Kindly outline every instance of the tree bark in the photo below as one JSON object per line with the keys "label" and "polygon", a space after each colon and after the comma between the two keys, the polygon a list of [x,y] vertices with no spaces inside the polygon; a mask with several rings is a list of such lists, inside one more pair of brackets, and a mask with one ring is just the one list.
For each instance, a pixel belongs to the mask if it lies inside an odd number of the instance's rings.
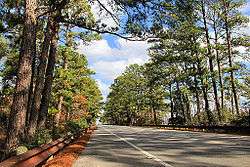
{"label": "tree bark", "polygon": [[22,43],[19,60],[19,64],[17,72],[17,77],[15,90],[13,102],[11,111],[10,115],[8,131],[6,142],[6,149],[10,149],[17,146],[19,142],[20,138],[22,138],[24,134],[26,120],[26,116],[28,105],[29,92],[31,80],[32,72],[32,59],[35,55],[36,51],[36,27],[37,21],[36,16],[37,0],[25,0],[25,19],[23,31],[23,38]]}
{"label": "tree bark", "polygon": [[51,40],[49,55],[48,65],[47,66],[45,78],[45,82],[43,90],[40,108],[38,122],[37,127],[40,128],[44,127],[47,117],[49,104],[51,95],[51,91],[52,87],[53,77],[56,60],[57,47],[58,43],[58,37],[59,25],[54,19],[51,26],[52,34],[53,34]]}
{"label": "tree bark", "polygon": [[60,96],[59,99],[57,107],[58,112],[55,114],[55,123],[57,127],[59,126],[61,113],[63,101],[64,97],[62,96]]}
{"label": "tree bark", "polygon": [[231,112],[234,116],[235,113],[234,112],[234,99],[232,95],[230,93],[230,97],[231,107]]}
{"label": "tree bark", "polygon": [[[62,112],[61,109],[62,111],[62,105],[64,100],[64,96],[62,95],[60,95],[57,109],[58,111],[55,116],[55,120],[56,126],[58,126],[60,121],[60,117]],[[66,52],[61,53],[63,54],[63,69],[66,70],[68,69],[68,60],[67,56],[69,56],[64,53]],[[67,47],[71,47],[72,45],[72,41],[71,43],[72,39],[69,37],[68,33],[69,33],[68,31],[70,31],[69,28],[70,27],[67,27],[67,32],[65,33],[67,33],[66,38],[66,45]]]}
{"label": "tree bark", "polygon": [[211,45],[209,35],[207,24],[206,16],[206,12],[204,2],[204,0],[202,2],[202,11],[204,27],[206,36],[207,48],[209,63],[209,67],[211,75],[212,81],[213,90],[214,94],[214,98],[217,114],[218,112],[218,116],[220,123],[221,121],[221,117],[220,106],[218,98],[218,95],[216,81],[214,74],[214,72],[213,57],[211,49]]}
{"label": "tree bark", "polygon": [[[201,61],[199,57],[199,51],[196,45],[194,46],[196,46],[194,51],[195,53],[197,65],[197,76],[199,77],[201,84],[201,88],[202,92],[205,105],[205,111],[207,115],[208,119],[208,123],[211,124],[213,120],[211,111],[210,110],[208,98],[207,88],[208,86],[205,82],[204,84],[203,73],[201,63]],[[192,39],[193,44],[197,43],[197,40],[194,36]]]}
{"label": "tree bark", "polygon": [[[198,121],[199,123],[201,119],[200,118],[200,113],[201,109],[200,104],[199,92],[198,85],[197,74],[194,75],[195,89],[195,96],[196,100],[197,112]],[[196,70],[195,65],[192,65],[194,66],[194,70],[195,68]]]}
{"label": "tree bark", "polygon": [[199,57],[198,52],[196,52],[197,63],[198,73],[201,83],[202,86],[200,87],[202,87],[203,97],[205,105],[205,111],[207,115],[209,123],[210,124],[211,124],[213,119],[212,120],[212,115],[210,109],[208,99],[208,94],[206,88],[207,90],[207,84],[204,83],[204,78],[203,80],[202,72],[201,63]]}
{"label": "tree bark", "polygon": [[176,84],[177,91],[177,95],[181,109],[184,122],[185,124],[187,121],[185,112],[184,103],[183,105],[184,102],[182,98],[182,93],[180,89],[179,81],[177,81]]}
{"label": "tree bark", "polygon": [[231,33],[229,29],[228,20],[228,6],[229,4],[224,1],[226,0],[223,0],[224,11],[225,15],[225,25],[226,37],[227,45],[228,55],[229,67],[231,68],[230,71],[230,79],[232,88],[233,98],[234,96],[235,107],[237,115],[241,114],[239,112],[239,107],[237,94],[236,90],[234,74],[232,67],[233,68],[232,56],[232,52],[231,37]]}
{"label": "tree bark", "polygon": [[[28,106],[26,117],[26,129],[28,126],[30,121],[30,117],[32,110],[32,104],[34,97],[34,89],[37,72],[36,67],[36,59],[37,57],[35,52],[33,55],[34,56],[32,62],[32,73],[30,86],[29,91]],[[36,51],[35,49],[34,51]]]}
{"label": "tree bark", "polygon": [[224,89],[222,75],[221,68],[221,64],[219,56],[218,43],[218,34],[215,21],[214,20],[213,27],[215,35],[215,42],[216,50],[215,48],[216,54],[216,58],[218,71],[219,79],[220,88],[221,96],[221,107],[224,108]]}
{"label": "tree bark", "polygon": [[30,115],[30,120],[28,130],[28,135],[30,139],[34,134],[36,130],[39,113],[40,105],[41,103],[42,93],[44,86],[45,76],[48,58],[49,54],[49,50],[51,38],[51,36],[55,36],[57,34],[52,34],[51,31],[51,19],[49,16],[45,34],[44,41],[43,41],[41,54],[39,58],[40,62],[38,67],[38,71],[37,76],[35,87],[33,98],[32,107],[32,111]]}
{"label": "tree bark", "polygon": [[174,115],[173,111],[174,113],[174,107],[172,95],[172,85],[171,83],[169,87],[170,97],[170,101],[171,113],[171,117],[173,120]]}
{"label": "tree bark", "polygon": [[153,104],[151,104],[151,108],[153,115],[154,124],[157,126],[157,116],[155,108]]}
{"label": "tree bark", "polygon": [[183,99],[185,99],[186,107],[186,112],[187,122],[189,125],[192,121],[191,115],[190,102],[189,98],[187,94],[185,94],[187,95],[183,94]]}

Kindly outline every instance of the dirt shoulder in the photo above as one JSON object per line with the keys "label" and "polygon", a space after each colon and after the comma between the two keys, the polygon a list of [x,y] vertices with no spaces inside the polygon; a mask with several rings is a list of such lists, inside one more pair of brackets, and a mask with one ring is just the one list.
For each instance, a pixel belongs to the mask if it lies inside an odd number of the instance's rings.
{"label": "dirt shoulder", "polygon": [[71,167],[76,159],[78,158],[80,154],[85,148],[94,130],[92,129],[86,133],[67,146],[52,159],[47,162],[43,167]]}

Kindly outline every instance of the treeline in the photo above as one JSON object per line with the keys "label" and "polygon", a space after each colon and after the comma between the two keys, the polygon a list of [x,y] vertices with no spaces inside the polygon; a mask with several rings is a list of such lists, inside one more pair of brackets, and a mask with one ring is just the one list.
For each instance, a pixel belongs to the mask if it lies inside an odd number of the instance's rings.
{"label": "treeline", "polygon": [[[1,122],[5,122],[6,135],[5,150],[9,151],[24,143],[30,144],[36,137],[40,138],[40,134],[45,136],[45,131],[50,130],[54,133],[58,129],[67,122],[71,121],[68,126],[85,126],[94,121],[98,114],[100,107],[101,95],[96,83],[90,76],[94,73],[87,66],[87,61],[85,56],[76,52],[77,46],[80,42],[84,44],[100,38],[99,34],[109,33],[132,41],[136,37],[142,38],[149,35],[152,25],[147,23],[148,19],[153,20],[158,16],[157,11],[164,8],[164,1],[130,1],[110,0],[107,4],[98,0],[14,0],[2,0],[0,3],[0,46],[1,70]],[[106,25],[108,15],[115,25]],[[93,6],[95,10],[95,15],[101,17],[96,19],[92,10]],[[150,18],[146,17],[149,13]]]}
{"label": "treeline", "polygon": [[[95,80],[91,77],[95,73],[88,68],[88,64],[86,56],[75,51],[77,46],[75,38],[79,33],[71,31],[70,26],[65,24],[57,31],[60,32],[62,42],[52,46],[52,41],[48,40],[46,34],[42,34],[43,29],[38,29],[36,33],[42,33],[37,37],[36,42],[37,52],[30,65],[32,71],[27,70],[29,64],[20,64],[23,57],[19,53],[19,47],[24,46],[19,44],[14,40],[19,40],[20,31],[15,34],[3,34],[1,38],[3,49],[1,75],[1,117],[4,121],[3,125],[7,133],[6,145],[7,149],[13,147],[17,142],[32,147],[40,145],[64,135],[68,132],[75,132],[80,129],[88,127],[97,118],[101,108],[102,95]],[[31,71],[30,84],[27,90],[21,90],[29,82],[27,76]],[[96,34],[88,38],[95,39],[99,38]],[[18,72],[22,67],[24,71]],[[48,22],[45,31],[48,30]],[[28,45],[32,45],[31,43],[26,41]],[[20,92],[17,92],[17,88],[20,88]],[[21,133],[19,137],[17,134]]]}
{"label": "treeline", "polygon": [[[145,124],[165,122],[164,118],[169,118],[168,123],[175,124],[222,124],[227,123],[245,125],[249,125],[250,97],[249,86],[249,54],[250,38],[249,34],[244,33],[244,29],[249,23],[249,19],[241,14],[240,10],[247,2],[240,0],[193,0],[189,1],[175,0],[166,4],[166,10],[161,14],[166,18],[163,24],[156,24],[154,31],[157,37],[149,42],[153,45],[149,50],[150,61],[143,66],[131,66],[119,77],[114,81],[106,105],[106,111],[103,118],[107,123],[116,124]],[[161,100],[157,101],[154,96],[147,96],[156,92],[154,89],[162,88],[164,93],[156,93]],[[144,89],[141,79],[147,84]],[[158,121],[154,121],[157,117],[158,114]],[[136,67],[135,71],[130,71]],[[139,106],[148,106],[142,108]]]}
{"label": "treeline", "polygon": [[104,114],[102,118],[102,121],[107,123],[119,125],[130,125],[153,124],[160,124],[162,116],[166,113],[167,107],[165,102],[165,98],[167,95],[164,87],[155,83],[151,82],[150,78],[150,74],[146,67],[135,64],[128,67],[122,75],[115,79],[115,80],[111,87],[110,86],[111,91],[107,98]]}

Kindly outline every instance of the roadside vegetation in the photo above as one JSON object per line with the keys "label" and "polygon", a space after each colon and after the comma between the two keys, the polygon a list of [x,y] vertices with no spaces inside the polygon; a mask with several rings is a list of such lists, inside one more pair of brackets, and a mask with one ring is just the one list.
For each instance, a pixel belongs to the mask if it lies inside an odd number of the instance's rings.
{"label": "roadside vegetation", "polygon": [[[94,123],[100,112],[102,105],[102,97],[96,81],[92,78],[95,72],[88,68],[88,62],[85,55],[78,52],[79,44],[86,45],[93,40],[99,40],[102,34],[111,34],[129,40],[141,40],[151,36],[150,30],[155,26],[147,23],[155,19],[159,16],[157,11],[164,9],[164,0],[142,1],[133,1],[111,0],[106,1],[90,0],[0,0],[0,52],[1,64],[0,73],[1,77],[0,84],[0,125],[1,159],[6,158],[16,152],[16,148],[24,145],[30,148],[43,144],[66,134],[79,132],[83,129]],[[109,25],[111,20],[114,24]]]}
{"label": "roadside vegetation", "polygon": [[217,1],[207,0],[198,1],[194,0],[188,1],[174,0],[166,4],[166,10],[161,13],[165,18],[163,26],[159,25],[155,27],[154,32],[157,38],[150,41],[152,45],[148,52],[150,58],[149,62],[143,65],[132,65],[128,67],[122,75],[115,79],[108,96],[103,117],[103,122],[111,124],[128,125],[151,125],[164,124],[187,125],[222,125],[249,126],[250,120],[250,116],[249,68],[250,64],[249,60],[250,38],[244,29],[249,25],[249,18],[241,14],[240,10],[246,1],[222,0]]}
{"label": "roadside vegetation", "polygon": [[[95,0],[0,0],[0,133],[0,157],[4,159],[16,153],[19,146],[25,146],[29,149],[40,145],[70,133],[77,133],[94,123],[100,114],[100,110],[104,108],[105,112],[102,117],[103,122],[112,124],[125,125],[161,124],[167,122],[174,124],[220,124],[249,125],[249,103],[250,97],[249,86],[250,82],[249,73],[249,50],[250,42],[249,34],[244,34],[244,27],[249,24],[248,18],[242,15],[239,10],[246,2],[242,0],[192,0],[188,1],[178,0],[110,0],[105,1]],[[91,41],[101,39],[103,33],[129,40],[146,40],[152,45],[148,52],[150,59],[145,65],[130,65],[123,74],[116,79],[111,87],[111,91],[103,108],[102,96],[94,77],[95,72],[88,67],[88,62],[86,55],[78,53],[79,44],[86,45]],[[113,23],[109,25],[111,19]]]}
{"label": "roadside vegetation", "polygon": [[[76,34],[68,29],[69,28],[65,25],[66,29],[62,29],[62,38],[65,42],[58,45],[53,75],[53,82],[50,88],[45,87],[51,80],[50,76],[46,76],[45,81],[40,80],[43,78],[38,78],[41,74],[40,70],[45,67],[40,64],[34,67],[32,67],[35,73],[32,74],[34,75],[32,86],[33,91],[28,100],[28,108],[25,119],[25,128],[20,143],[29,149],[36,147],[69,134],[81,133],[83,129],[87,128],[90,124],[94,123],[99,113],[101,106],[102,96],[97,84],[93,78],[94,72],[88,68],[88,64],[86,56],[75,51],[77,45],[73,40]],[[1,70],[1,86],[2,84],[1,93],[1,148],[4,147],[5,138],[8,133],[8,122],[10,125],[11,117],[11,106],[14,100],[15,84],[17,77],[16,71],[18,66],[18,50],[13,49],[8,45],[10,41],[5,40],[6,50],[3,60],[3,66]],[[42,109],[47,106],[46,111],[42,116]],[[39,91],[42,95],[37,96],[35,92]],[[43,119],[45,119],[41,126],[39,121]],[[36,60],[36,62],[43,62],[39,56],[40,60]],[[41,100],[37,105],[36,100]],[[40,85],[42,81],[44,85]],[[17,148],[22,150],[22,147]],[[15,124],[19,124],[16,121]]]}

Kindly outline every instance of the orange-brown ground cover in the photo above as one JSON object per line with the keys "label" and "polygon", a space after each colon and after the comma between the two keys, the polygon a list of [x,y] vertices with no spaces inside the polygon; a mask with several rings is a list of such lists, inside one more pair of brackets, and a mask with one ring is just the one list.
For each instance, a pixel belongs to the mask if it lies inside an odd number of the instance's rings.
{"label": "orange-brown ground cover", "polygon": [[72,166],[74,161],[78,158],[80,154],[85,148],[88,142],[93,131],[94,130],[90,130],[82,136],[75,140],[74,142],[67,146],[58,154],[51,160],[50,160],[42,167],[70,167]]}

